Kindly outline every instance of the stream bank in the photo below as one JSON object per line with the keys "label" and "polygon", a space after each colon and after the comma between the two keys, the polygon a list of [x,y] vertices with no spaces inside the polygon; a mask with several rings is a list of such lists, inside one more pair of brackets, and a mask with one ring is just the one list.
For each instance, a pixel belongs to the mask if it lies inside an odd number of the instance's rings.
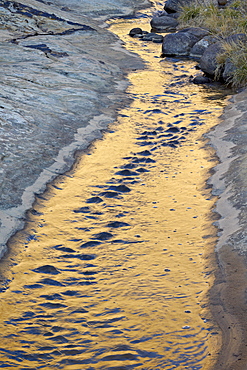
{"label": "stream bank", "polygon": [[245,90],[233,96],[231,102],[225,109],[219,125],[209,135],[210,141],[216,150],[220,162],[215,169],[215,173],[210,180],[214,189],[213,193],[218,194],[219,198],[216,204],[216,210],[221,217],[217,223],[219,230],[216,251],[218,266],[215,284],[211,291],[211,306],[213,314],[221,328],[223,336],[223,345],[214,369],[241,370],[247,367],[247,355],[246,351],[247,333],[246,319],[247,311],[246,301],[247,281],[246,236],[246,170],[247,166],[246,157],[246,139],[247,135],[246,116],[247,91]]}

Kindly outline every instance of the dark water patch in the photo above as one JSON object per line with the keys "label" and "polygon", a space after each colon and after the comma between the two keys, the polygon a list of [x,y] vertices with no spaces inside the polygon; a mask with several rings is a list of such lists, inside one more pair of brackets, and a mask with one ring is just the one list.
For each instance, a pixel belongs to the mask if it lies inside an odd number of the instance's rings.
{"label": "dark water patch", "polygon": [[[80,248],[89,248],[97,246],[101,244],[101,242],[97,241],[89,241],[87,242],[86,242],[80,245]],[[99,235],[98,233],[97,235]],[[103,238],[102,240],[104,240]]]}
{"label": "dark water patch", "polygon": [[78,283],[77,285],[84,286],[88,286],[97,284],[97,282],[92,280],[96,279],[92,277],[91,277],[87,279],[85,277],[85,280]]}
{"label": "dark water patch", "polygon": [[61,246],[63,247],[57,246],[59,247],[53,247],[56,249],[63,252],[71,253],[75,253],[77,252],[73,249],[68,247],[65,247]]}
{"label": "dark water patch", "polygon": [[163,134],[158,136],[158,138],[168,138],[173,137],[173,134],[171,133],[169,134]]}
{"label": "dark water patch", "polygon": [[96,271],[83,271],[82,274],[86,276],[91,276],[99,273]]}
{"label": "dark water patch", "polygon": [[37,240],[36,241],[38,240],[36,235],[35,234],[31,234],[26,237],[26,241],[29,242],[33,240]]}
{"label": "dark water patch", "polygon": [[57,335],[59,336],[53,336],[46,339],[48,339],[53,341],[57,343],[68,343],[69,341],[67,338],[61,335]]}
{"label": "dark water patch", "polygon": [[45,266],[41,266],[33,270],[34,272],[41,273],[56,275],[60,273],[57,268],[51,265],[43,265]]}
{"label": "dark water patch", "polygon": [[110,185],[109,190],[114,190],[118,192],[125,193],[127,193],[131,191],[131,189],[125,185],[123,185],[113,186],[115,185],[111,186]]}
{"label": "dark water patch", "polygon": [[40,216],[44,213],[38,211],[34,209],[33,209],[29,211],[34,215],[39,216]]}
{"label": "dark water patch", "polygon": [[119,198],[119,194],[118,192],[110,191],[104,191],[106,192],[101,192],[103,193],[99,194],[107,198]]}
{"label": "dark water patch", "polygon": [[168,142],[166,143],[161,144],[162,146],[166,147],[175,148],[173,149],[177,148],[177,145],[173,143]]}
{"label": "dark water patch", "polygon": [[153,144],[153,142],[147,141],[142,141],[137,144],[140,146],[152,146]]}
{"label": "dark water patch", "polygon": [[118,361],[133,360],[137,360],[138,356],[131,353],[124,353],[126,354],[110,355],[106,356],[101,359],[101,361]]}
{"label": "dark water patch", "polygon": [[62,327],[58,326],[54,326],[51,328],[52,332],[58,332],[66,330]]}
{"label": "dark water patch", "polygon": [[48,302],[40,304],[41,307],[44,307],[50,309],[55,309],[66,308],[67,306],[63,304],[59,303]]}
{"label": "dark water patch", "polygon": [[127,163],[129,164],[124,165],[123,168],[128,169],[132,169],[136,167],[137,166],[131,163]]}
{"label": "dark water patch", "polygon": [[178,120],[172,123],[173,125],[177,125],[183,122],[182,120]]}
{"label": "dark water patch", "polygon": [[77,314],[78,313],[79,314],[84,313],[88,313],[89,311],[83,308],[79,308],[71,312],[71,314]]}
{"label": "dark water patch", "polygon": [[180,132],[180,129],[177,127],[171,127],[165,131],[168,132],[176,133]]}
{"label": "dark water patch", "polygon": [[81,354],[85,351],[82,350],[73,349],[69,350],[61,350],[61,353],[67,356],[72,356],[70,355],[75,356]]}
{"label": "dark water patch", "polygon": [[109,222],[107,225],[108,227],[113,228],[129,227],[130,225],[128,223],[119,221],[111,221],[113,222]]}
{"label": "dark water patch", "polygon": [[141,173],[150,172],[150,171],[142,167],[141,167],[136,170],[137,171]]}
{"label": "dark water patch", "polygon": [[145,136],[137,137],[136,140],[148,140],[149,138],[149,136],[147,135],[143,135]]}
{"label": "dark water patch", "polygon": [[169,143],[170,144],[179,145],[180,142],[177,140],[169,140],[168,144]]}
{"label": "dark water patch", "polygon": [[[130,177],[132,176],[136,176],[140,175],[138,173],[134,171],[130,171],[129,169],[124,169],[126,170],[123,170],[116,172],[116,174],[122,176],[126,176]],[[135,167],[135,165],[132,166]]]}
{"label": "dark water patch", "polygon": [[91,211],[90,207],[84,206],[85,207],[81,207],[75,210],[73,210],[73,212],[78,213],[90,213]]}
{"label": "dark water patch", "polygon": [[92,215],[89,215],[85,216],[85,219],[89,219],[96,220],[100,218],[97,217]]}
{"label": "dark water patch", "polygon": [[78,291],[70,290],[60,293],[66,296],[79,296],[80,294]]}
{"label": "dark water patch", "polygon": [[143,156],[150,156],[151,154],[152,153],[148,150],[144,150],[144,151],[139,152],[136,154]]}
{"label": "dark water patch", "polygon": [[27,285],[29,284],[24,285],[24,288],[27,289],[38,289],[43,287],[43,285],[36,283],[34,284]]}
{"label": "dark water patch", "polygon": [[63,255],[59,257],[63,260],[64,259],[78,259],[87,261],[88,260],[92,260],[96,258],[95,255],[83,254],[65,254],[67,255]]}
{"label": "dark water patch", "polygon": [[130,240],[126,239],[128,240],[120,239],[114,239],[116,240],[112,240],[111,243],[123,245],[133,244],[144,243],[144,241],[140,240]]}
{"label": "dark water patch", "polygon": [[[142,131],[141,135],[147,137],[147,138],[151,136],[156,136],[157,135],[157,131],[156,130],[148,131],[147,130],[143,132]],[[143,140],[143,137],[142,138]]]}
{"label": "dark water patch", "polygon": [[86,203],[97,203],[95,204],[103,202],[103,199],[97,196],[87,199]]}
{"label": "dark water patch", "polygon": [[155,160],[151,158],[147,158],[143,157],[144,158],[137,158],[133,160],[133,163],[156,163],[156,162]]}
{"label": "dark water patch", "polygon": [[[108,232],[101,232],[99,233],[98,233],[94,235],[93,234],[93,238],[95,238],[103,241],[104,240],[108,240],[112,238],[113,236],[114,235]],[[88,243],[90,243],[89,241]]]}
{"label": "dark water patch", "polygon": [[145,114],[150,114],[148,113],[155,114],[160,114],[165,113],[160,109],[156,108],[154,109],[150,109],[143,112]]}
{"label": "dark water patch", "polygon": [[31,311],[26,311],[28,312],[24,312],[22,316],[23,318],[27,319],[35,316],[35,313]]}
{"label": "dark water patch", "polygon": [[62,283],[56,280],[48,278],[45,278],[39,281],[39,282],[46,285],[57,286],[65,286]]}
{"label": "dark water patch", "polygon": [[58,293],[53,293],[55,294],[46,295],[42,295],[39,297],[44,298],[47,300],[63,300],[63,297]]}

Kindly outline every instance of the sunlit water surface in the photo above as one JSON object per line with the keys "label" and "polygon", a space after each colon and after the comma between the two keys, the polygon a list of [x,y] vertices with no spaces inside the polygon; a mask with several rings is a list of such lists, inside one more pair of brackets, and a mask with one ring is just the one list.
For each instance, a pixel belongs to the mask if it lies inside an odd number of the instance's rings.
{"label": "sunlit water surface", "polygon": [[[2,270],[11,262],[11,270],[7,273],[9,280],[1,295],[1,321],[0,368],[19,369],[199,369],[208,369],[213,363],[220,340],[220,334],[213,324],[207,306],[207,292],[213,281],[211,258],[215,237],[211,210],[215,201],[205,183],[215,162],[212,150],[201,136],[216,125],[224,104],[224,95],[213,88],[193,85],[189,81],[189,76],[195,73],[193,60],[159,59],[160,45],[129,38],[126,34],[135,25],[132,20],[114,22],[111,29],[125,41],[128,49],[139,53],[147,63],[147,69],[130,74],[131,85],[127,93],[134,99],[130,107],[119,112],[118,120],[78,161],[72,172],[48,186],[47,192],[38,198],[33,210],[28,215],[29,221],[25,230],[12,239],[10,256],[2,264]],[[142,28],[149,28],[144,18]]]}

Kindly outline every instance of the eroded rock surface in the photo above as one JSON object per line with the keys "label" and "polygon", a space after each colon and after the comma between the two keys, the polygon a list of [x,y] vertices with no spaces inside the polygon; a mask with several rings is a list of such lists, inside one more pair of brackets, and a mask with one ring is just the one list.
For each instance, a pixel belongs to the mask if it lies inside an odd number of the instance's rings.
{"label": "eroded rock surface", "polygon": [[[0,45],[1,49],[0,104],[0,219],[2,227],[8,227],[10,220],[6,220],[6,215],[21,217],[22,208],[17,212],[13,212],[24,202],[23,193],[25,189],[35,183],[44,169],[46,178],[40,186],[44,191],[44,183],[50,179],[70,168],[75,150],[86,148],[91,140],[99,134],[100,130],[113,120],[116,113],[116,108],[126,100],[122,93],[128,84],[123,84],[125,71],[143,66],[139,60],[122,49],[117,37],[108,32],[96,18],[104,16],[127,14],[133,12],[133,6],[143,5],[143,1],[118,0],[104,1],[85,0],[68,2],[58,0],[43,2],[25,0],[20,3],[0,1]],[[66,154],[61,154],[61,148],[68,147]],[[35,191],[39,191],[37,185]],[[97,120],[92,118],[101,117]]]}

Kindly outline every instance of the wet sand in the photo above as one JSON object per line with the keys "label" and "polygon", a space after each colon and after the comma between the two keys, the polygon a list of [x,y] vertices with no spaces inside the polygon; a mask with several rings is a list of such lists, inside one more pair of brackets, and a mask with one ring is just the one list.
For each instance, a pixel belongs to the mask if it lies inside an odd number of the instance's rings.
{"label": "wet sand", "polygon": [[247,166],[246,155],[246,137],[247,133],[246,116],[247,91],[243,91],[235,96],[226,108],[222,117],[222,121],[209,136],[212,144],[216,150],[220,163],[215,167],[216,172],[210,180],[213,187],[213,193],[218,195],[219,199],[216,205],[216,211],[221,217],[218,222],[219,237],[216,249],[217,263],[215,283],[210,292],[211,311],[222,331],[222,346],[214,369],[235,370],[243,370],[247,368],[247,317],[246,294],[247,289],[246,230],[246,170]]}

